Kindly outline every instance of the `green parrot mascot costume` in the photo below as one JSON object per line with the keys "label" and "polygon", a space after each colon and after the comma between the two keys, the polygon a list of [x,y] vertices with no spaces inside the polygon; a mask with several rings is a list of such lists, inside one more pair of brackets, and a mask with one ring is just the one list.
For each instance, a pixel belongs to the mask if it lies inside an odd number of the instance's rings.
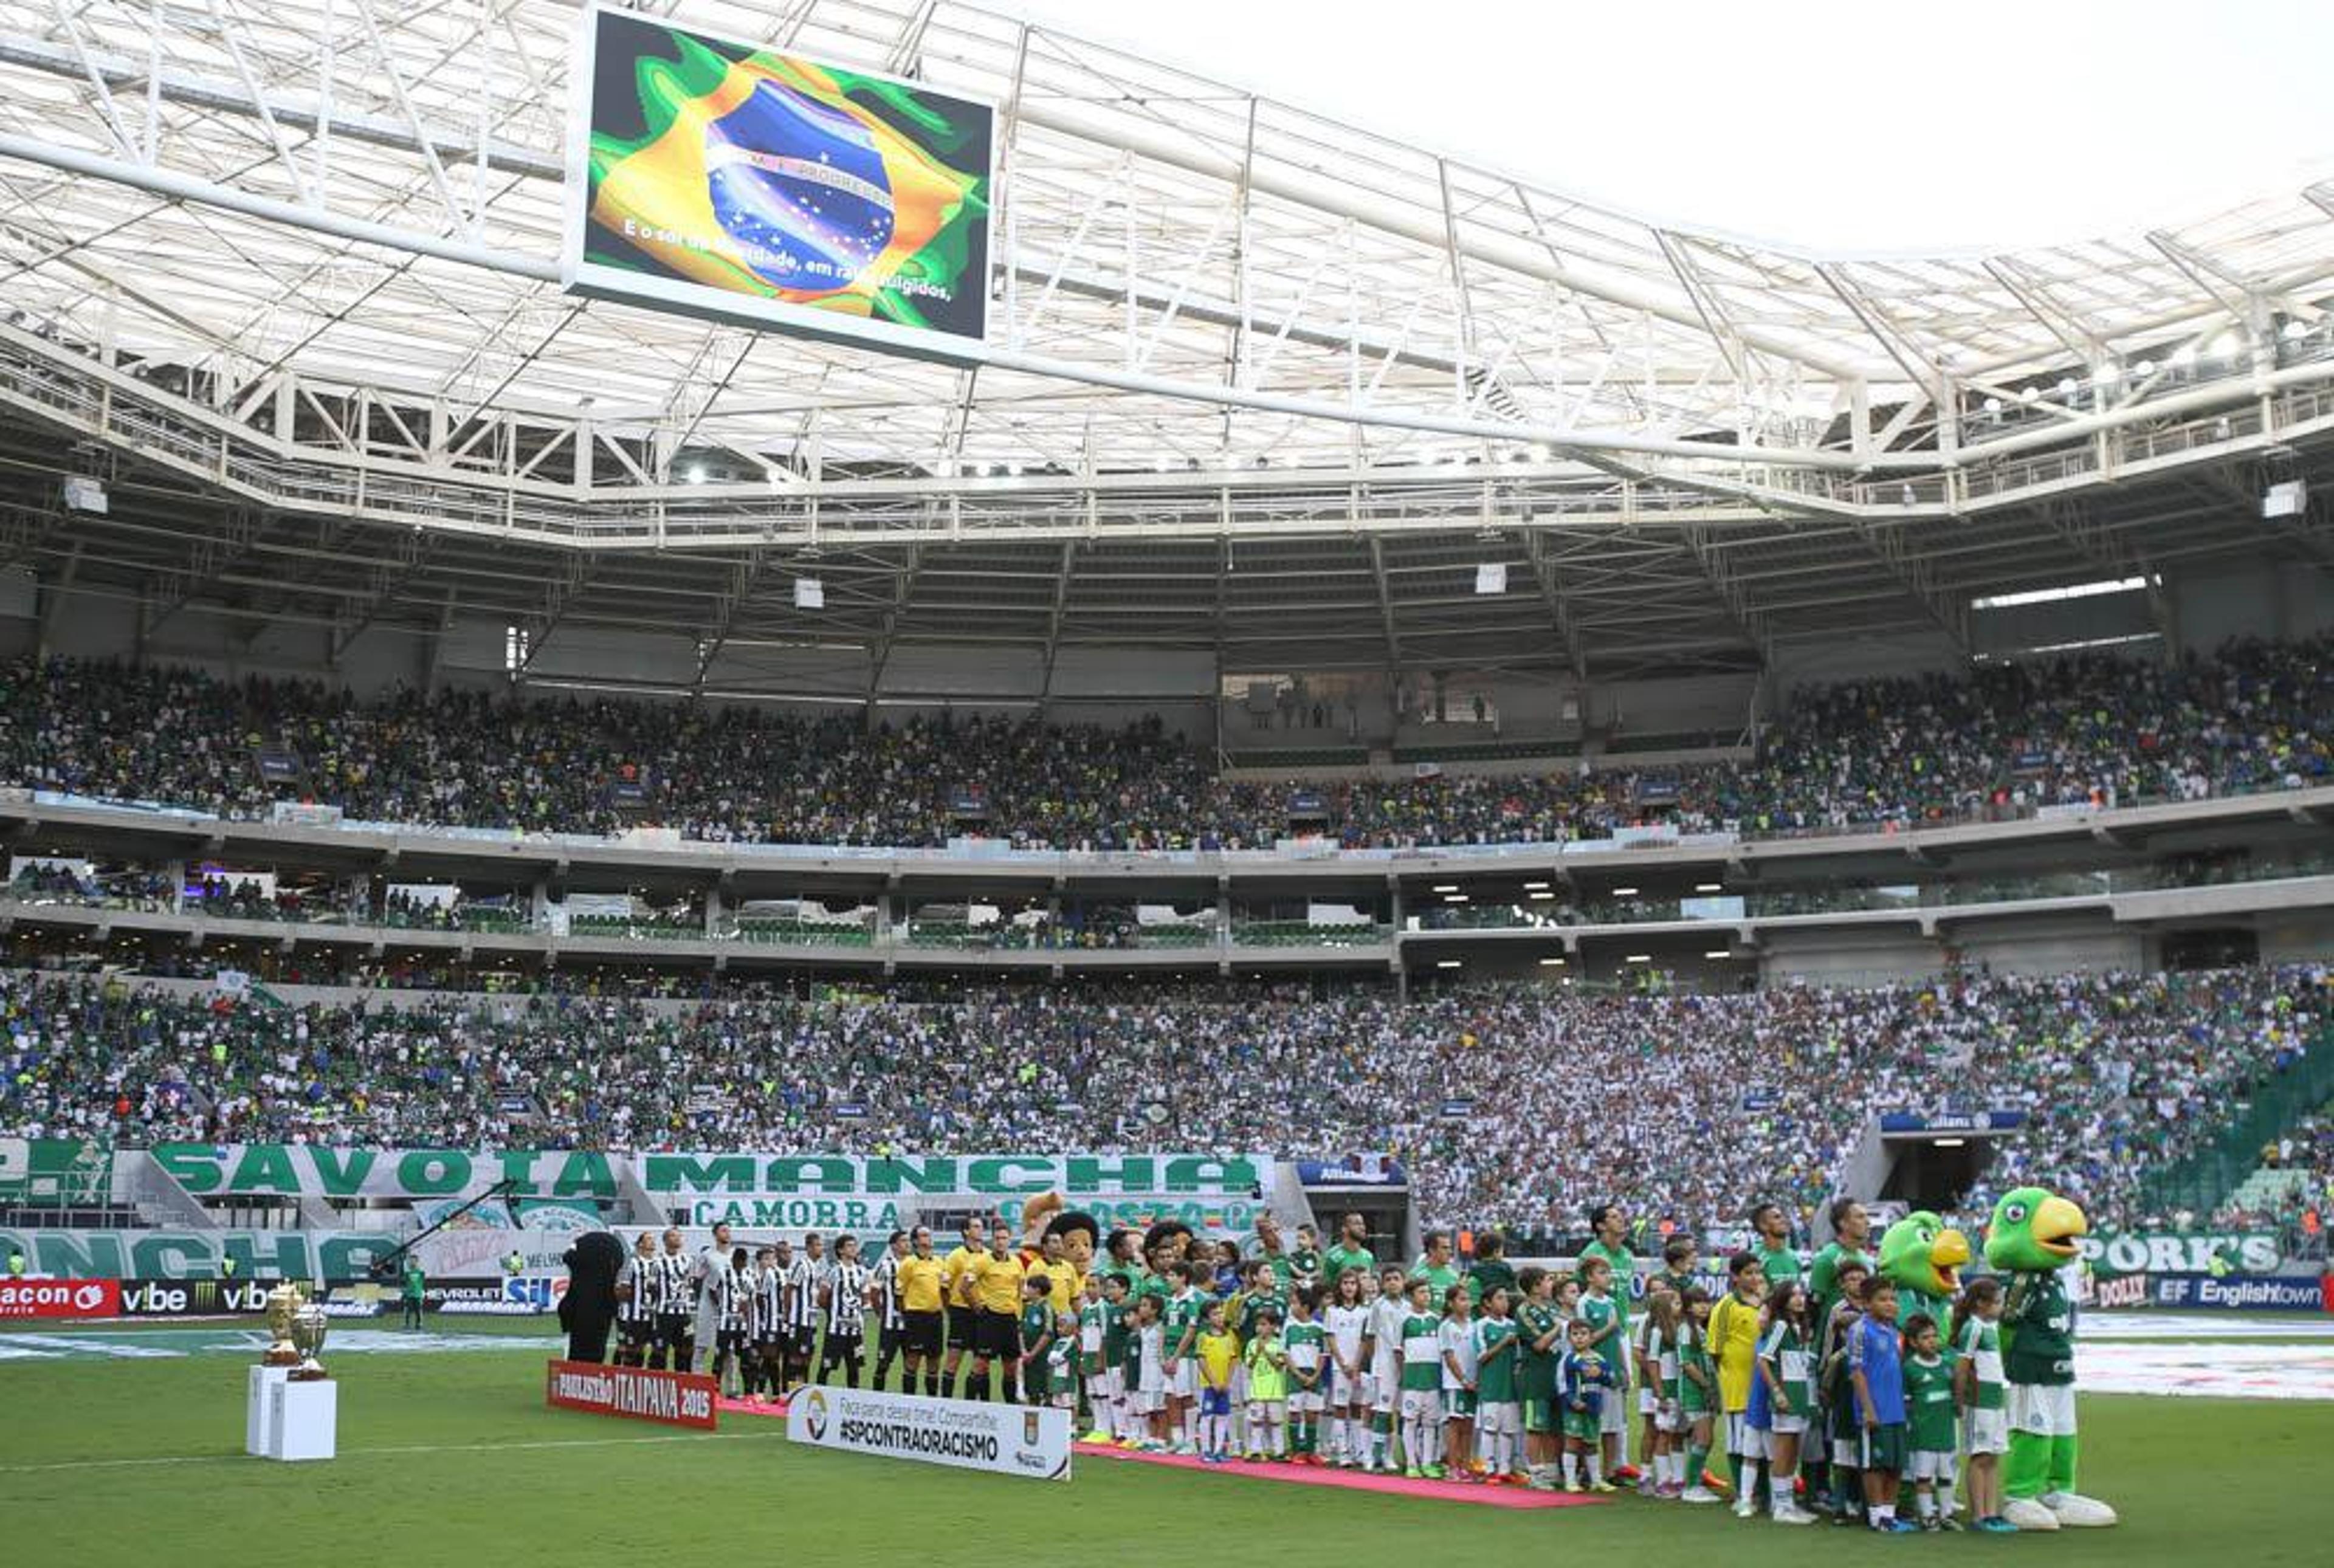
{"label": "green parrot mascot costume", "polygon": [[1951,1303],[1960,1286],[1959,1269],[1972,1259],[1971,1246],[1961,1231],[1944,1226],[1939,1216],[1930,1211],[1914,1211],[1890,1227],[1883,1235],[1877,1255],[1877,1271],[1898,1286],[1900,1325],[1916,1313],[1925,1313],[1937,1323],[1941,1335],[1949,1336]]}
{"label": "green parrot mascot costume", "polygon": [[1985,1241],[1986,1261],[2006,1279],[2001,1326],[2010,1445],[2003,1473],[2004,1517],[2023,1532],[2114,1525],[2118,1516],[2110,1505],[2075,1492],[2078,1449],[2074,1363],[2074,1309],[2060,1272],[2078,1256],[2077,1239],[2088,1232],[2088,1219],[2076,1203],[2040,1188],[2022,1187],[2003,1194],[1993,1209]]}

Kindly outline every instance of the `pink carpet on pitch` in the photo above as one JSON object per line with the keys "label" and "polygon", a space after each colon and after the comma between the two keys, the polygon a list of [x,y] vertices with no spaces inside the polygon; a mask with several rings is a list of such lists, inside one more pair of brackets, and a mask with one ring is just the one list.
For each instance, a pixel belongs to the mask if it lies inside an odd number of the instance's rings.
{"label": "pink carpet on pitch", "polygon": [[718,1399],[716,1408],[720,1414],[739,1416],[783,1418],[787,1412],[787,1405],[783,1401],[767,1404],[726,1396]]}
{"label": "pink carpet on pitch", "polygon": [[1235,1460],[1219,1465],[1205,1465],[1197,1457],[1130,1451],[1107,1444],[1080,1442],[1074,1447],[1080,1457],[1154,1464],[1284,1482],[1509,1508],[1537,1509],[1601,1504],[1608,1500],[1605,1496],[1534,1491],[1522,1487],[1496,1486],[1320,1467]]}

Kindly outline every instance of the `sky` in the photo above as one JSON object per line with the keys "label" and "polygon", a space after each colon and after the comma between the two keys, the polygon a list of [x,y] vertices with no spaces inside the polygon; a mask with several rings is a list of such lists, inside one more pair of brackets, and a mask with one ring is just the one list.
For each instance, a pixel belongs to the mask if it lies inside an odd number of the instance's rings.
{"label": "sky", "polygon": [[1668,224],[1761,238],[1828,254],[1970,252],[2139,233],[2334,176],[2334,0],[1953,0],[1951,5],[1851,5],[1834,0],[1645,0],[1586,5],[1575,0],[1450,0],[1397,6],[1382,0],[1176,0],[1171,5],[1101,5],[1093,0],[989,0],[989,4],[1360,126]]}

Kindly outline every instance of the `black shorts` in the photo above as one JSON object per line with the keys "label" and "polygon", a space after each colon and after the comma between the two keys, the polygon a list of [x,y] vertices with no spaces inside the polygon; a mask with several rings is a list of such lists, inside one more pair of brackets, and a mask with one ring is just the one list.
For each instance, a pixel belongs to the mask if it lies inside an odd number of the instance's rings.
{"label": "black shorts", "polygon": [[684,1313],[660,1313],[655,1322],[655,1343],[664,1347],[678,1348],[692,1343],[693,1322],[691,1315]]}
{"label": "black shorts", "polygon": [[904,1351],[921,1356],[937,1356],[942,1349],[942,1314],[938,1310],[927,1312],[909,1311],[903,1313],[904,1325],[901,1332]]}
{"label": "black shorts", "polygon": [[651,1342],[655,1336],[653,1321],[646,1317],[622,1319],[617,1325],[620,1342],[628,1347],[642,1347]]}
{"label": "black shorts", "polygon": [[908,1347],[907,1332],[904,1325],[886,1325],[880,1328],[876,1344],[880,1353],[887,1356],[895,1354]]}
{"label": "black shorts", "polygon": [[715,1348],[719,1352],[730,1353],[741,1352],[747,1347],[747,1332],[742,1329],[721,1329],[717,1332]]}
{"label": "black shorts", "polygon": [[835,1362],[859,1357],[862,1351],[862,1336],[855,1332],[840,1332],[830,1329],[825,1337],[822,1352],[823,1359],[829,1362]]}
{"label": "black shorts", "polygon": [[974,1349],[979,1320],[981,1314],[973,1307],[951,1305],[947,1308],[947,1346],[951,1350],[962,1351]]}
{"label": "black shorts", "polygon": [[808,1359],[815,1348],[818,1335],[815,1327],[797,1327],[787,1332],[786,1347],[790,1353],[799,1358]]}
{"label": "black shorts", "polygon": [[1020,1355],[1018,1314],[982,1311],[974,1330],[974,1354],[992,1359],[1015,1360]]}

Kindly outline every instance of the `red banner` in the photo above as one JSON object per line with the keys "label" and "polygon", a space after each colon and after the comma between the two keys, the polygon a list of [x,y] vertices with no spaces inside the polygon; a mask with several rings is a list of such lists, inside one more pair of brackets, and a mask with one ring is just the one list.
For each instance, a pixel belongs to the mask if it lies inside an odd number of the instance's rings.
{"label": "red banner", "polygon": [[83,1281],[14,1279],[0,1282],[0,1320],[36,1318],[101,1318],[120,1316],[121,1309],[121,1283],[118,1279]]}
{"label": "red banner", "polygon": [[653,1370],[555,1360],[547,1364],[546,1402],[549,1406],[709,1430],[715,1429],[718,1384],[711,1376]]}

